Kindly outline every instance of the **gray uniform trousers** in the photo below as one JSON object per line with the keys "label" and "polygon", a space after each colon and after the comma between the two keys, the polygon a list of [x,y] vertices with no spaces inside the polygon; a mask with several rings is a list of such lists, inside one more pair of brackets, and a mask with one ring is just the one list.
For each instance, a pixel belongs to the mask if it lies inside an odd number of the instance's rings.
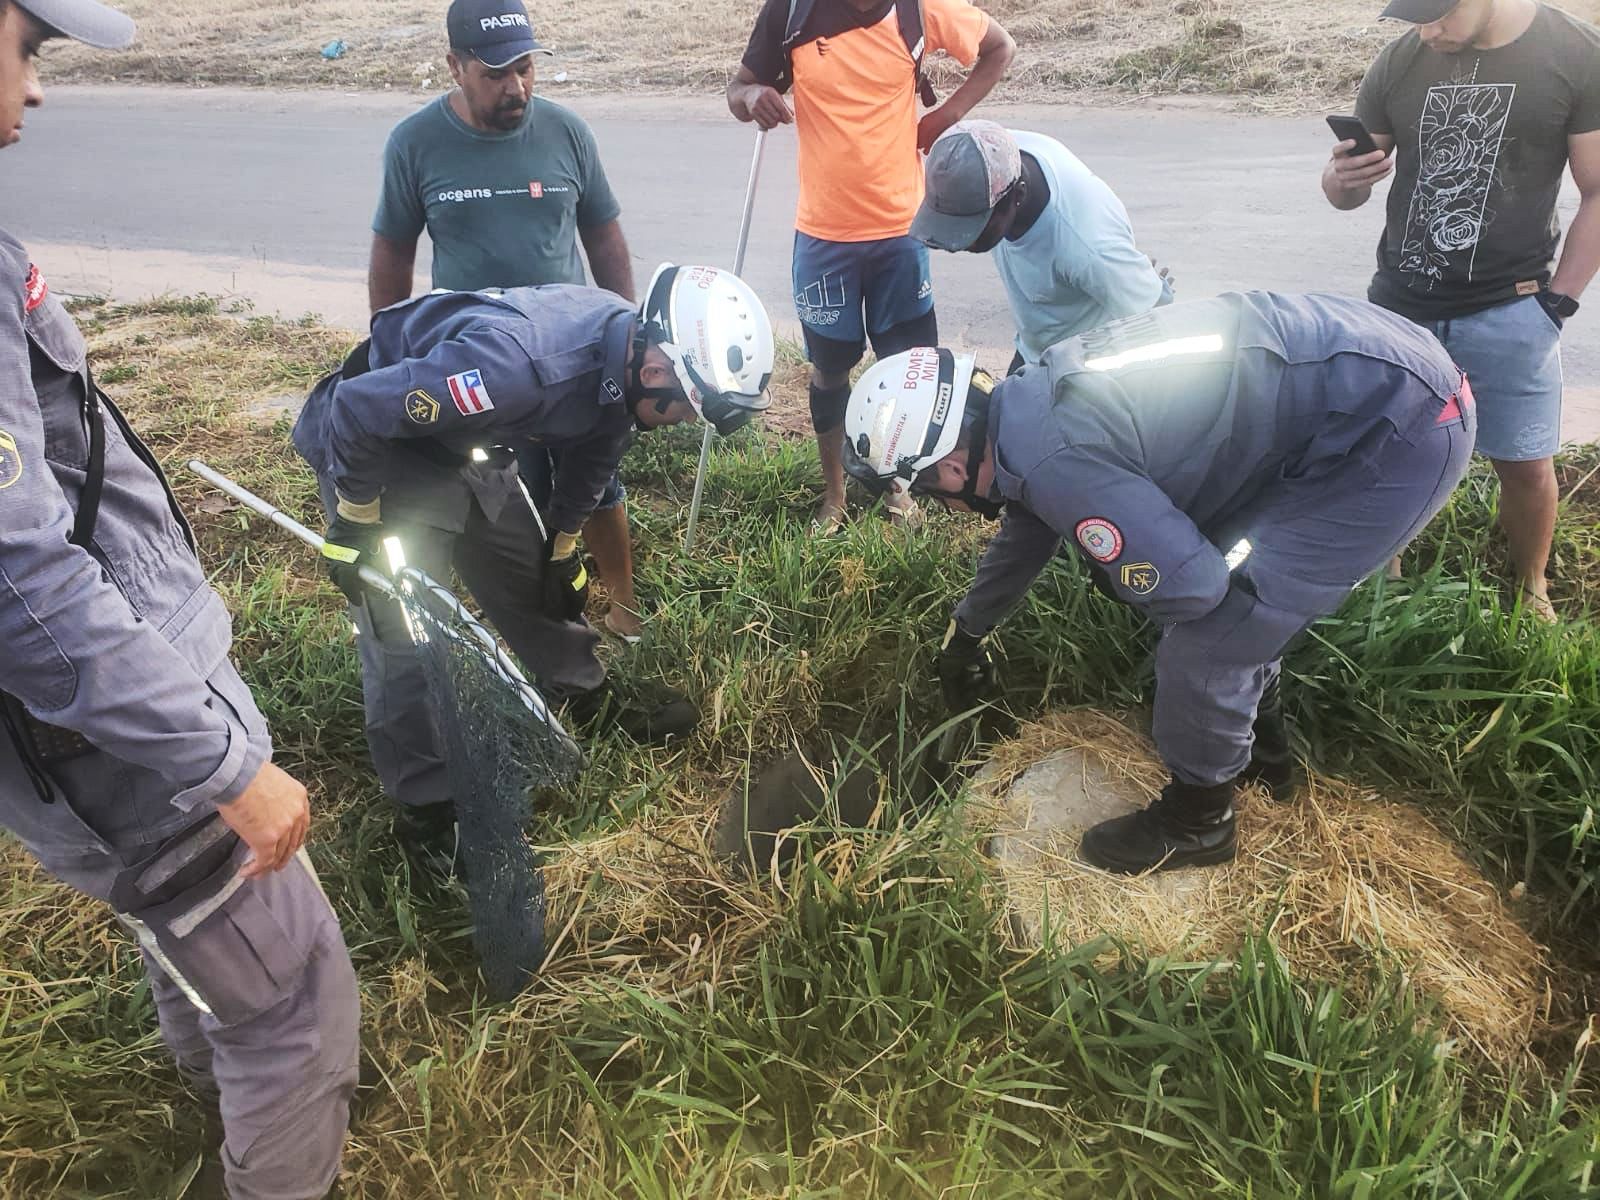
{"label": "gray uniform trousers", "polygon": [[[1263,690],[1279,674],[1282,651],[1310,623],[1337,610],[1355,585],[1378,570],[1420,533],[1443,506],[1469,466],[1476,433],[1476,412],[1464,402],[1460,417],[1437,425],[1411,444],[1385,424],[1376,425],[1363,448],[1322,472],[1282,480],[1230,526],[1230,536],[1217,541],[1226,550],[1235,536],[1248,539],[1252,548],[1220,606],[1201,618],[1165,627],[1157,649],[1153,736],[1165,760],[1182,782],[1209,787],[1233,779],[1249,765],[1252,737],[1251,728]],[[1218,710],[1234,715],[1230,722],[1217,721]]]}
{"label": "gray uniform trousers", "polygon": [[[263,879],[239,882],[235,873],[248,851],[211,810],[175,835],[151,841],[120,816],[141,808],[163,781],[152,774],[93,753],[51,767],[65,794],[50,805],[38,800],[37,819],[16,830],[47,871],[83,894],[111,904],[140,941],[164,1039],[196,1092],[219,1108],[225,1130],[222,1157],[230,1200],[322,1200],[337,1176],[358,1069],[359,1010],[356,978],[335,915],[303,859]],[[210,680],[223,695],[249,695],[230,663]]]}
{"label": "gray uniform trousers", "polygon": [[[555,621],[544,615],[539,606],[544,537],[531,509],[511,475],[511,489],[474,488],[460,533],[431,522],[429,503],[413,503],[403,488],[389,488],[381,497],[384,534],[400,538],[407,563],[449,587],[452,569],[552,704],[601,685],[606,673],[596,654],[600,635],[584,621]],[[363,605],[350,609],[357,629],[365,702],[365,726],[371,758],[386,796],[407,806],[451,801],[449,781],[426,680],[398,603],[371,595]],[[326,477],[321,482],[324,505],[332,514],[333,489]]]}

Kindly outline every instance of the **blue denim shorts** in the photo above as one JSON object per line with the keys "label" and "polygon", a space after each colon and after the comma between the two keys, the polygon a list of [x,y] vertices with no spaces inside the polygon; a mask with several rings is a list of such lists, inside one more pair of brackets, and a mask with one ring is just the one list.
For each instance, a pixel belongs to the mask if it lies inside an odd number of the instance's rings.
{"label": "blue denim shorts", "polygon": [[1560,445],[1562,394],[1560,331],[1535,296],[1530,296],[1461,317],[1422,323],[1434,333],[1468,377],[1478,406],[1477,451],[1490,459],[1508,462],[1537,460],[1553,456]]}
{"label": "blue denim shorts", "polygon": [[[554,474],[559,464],[559,451],[536,445],[526,445],[517,451],[519,473],[534,503],[542,510],[549,503],[553,489]],[[614,508],[625,500],[626,492],[619,476],[613,473],[596,507],[596,512]]]}

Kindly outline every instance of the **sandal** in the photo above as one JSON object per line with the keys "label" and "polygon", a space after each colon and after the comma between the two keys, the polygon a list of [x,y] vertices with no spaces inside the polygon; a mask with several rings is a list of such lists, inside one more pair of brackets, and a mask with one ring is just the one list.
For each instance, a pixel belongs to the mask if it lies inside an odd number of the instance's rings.
{"label": "sandal", "polygon": [[902,495],[895,499],[885,499],[885,505],[889,519],[895,528],[905,531],[913,531],[921,528],[925,522],[925,514],[915,500],[908,496]]}
{"label": "sandal", "polygon": [[1524,586],[1519,588],[1519,606],[1539,621],[1546,624],[1556,624],[1559,620],[1559,616],[1548,596],[1540,596]]}
{"label": "sandal", "polygon": [[643,627],[641,622],[639,633],[629,633],[617,627],[613,620],[613,616],[616,612],[618,606],[610,606],[607,610],[601,622],[604,632],[620,640],[629,645],[637,645],[642,641]]}
{"label": "sandal", "polygon": [[826,538],[834,536],[843,530],[847,515],[846,506],[824,503],[817,510],[810,523],[811,536],[818,538]]}

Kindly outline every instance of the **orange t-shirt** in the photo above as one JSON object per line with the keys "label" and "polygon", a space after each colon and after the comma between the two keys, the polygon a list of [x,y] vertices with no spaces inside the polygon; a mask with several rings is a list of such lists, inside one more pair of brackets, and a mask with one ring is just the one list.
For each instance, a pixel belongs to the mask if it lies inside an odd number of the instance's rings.
{"label": "orange t-shirt", "polygon": [[[901,33],[894,2],[876,22],[842,0],[816,0],[818,8],[807,30],[843,26],[842,31],[796,44],[790,57],[798,139],[799,200],[795,228],[813,237],[836,242],[862,242],[906,235],[923,196],[923,165],[915,143],[919,110],[914,84],[915,63]],[[975,61],[989,18],[966,0],[923,0],[925,59],[941,49],[969,68]],[[781,45],[789,9],[789,0],[767,0],[743,62],[761,82],[774,83],[782,65]]]}

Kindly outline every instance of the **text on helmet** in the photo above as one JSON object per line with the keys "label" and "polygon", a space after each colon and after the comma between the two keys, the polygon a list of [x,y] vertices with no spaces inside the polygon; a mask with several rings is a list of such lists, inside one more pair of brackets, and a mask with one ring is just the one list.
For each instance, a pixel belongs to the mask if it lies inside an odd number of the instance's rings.
{"label": "text on helmet", "polygon": [[937,349],[920,348],[908,352],[903,390],[917,390],[922,384],[936,380],[938,376],[939,362]]}

